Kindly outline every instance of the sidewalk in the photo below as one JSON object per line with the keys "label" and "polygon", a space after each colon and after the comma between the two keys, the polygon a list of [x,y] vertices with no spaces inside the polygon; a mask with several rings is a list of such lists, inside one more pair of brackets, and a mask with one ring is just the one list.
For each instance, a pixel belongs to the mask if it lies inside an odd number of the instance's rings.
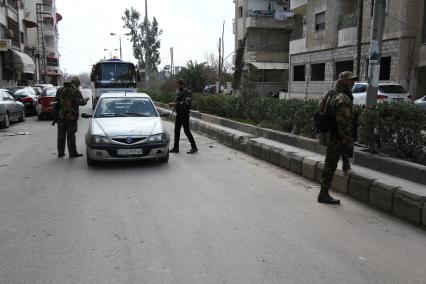
{"label": "sidewalk", "polygon": [[[394,215],[414,224],[426,227],[426,185],[410,181],[360,166],[353,165],[349,174],[343,174],[340,163],[333,180],[332,189],[348,195],[371,206]],[[191,117],[190,123],[191,129],[218,141],[228,146],[293,172],[311,180],[319,182],[324,160],[324,155],[304,149],[230,128],[197,118]],[[167,109],[160,109],[164,112],[171,112]],[[174,121],[174,114],[168,118]]]}

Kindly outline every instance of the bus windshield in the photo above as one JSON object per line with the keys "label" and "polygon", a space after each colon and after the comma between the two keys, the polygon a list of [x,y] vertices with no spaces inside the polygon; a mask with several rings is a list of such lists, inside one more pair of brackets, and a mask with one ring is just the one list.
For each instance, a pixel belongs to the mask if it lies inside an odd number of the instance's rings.
{"label": "bus windshield", "polygon": [[93,71],[92,76],[92,81],[107,83],[107,82],[114,83],[114,82],[121,83],[132,83],[136,82],[136,71],[134,65],[129,63],[105,62],[107,63],[100,63],[96,65]]}

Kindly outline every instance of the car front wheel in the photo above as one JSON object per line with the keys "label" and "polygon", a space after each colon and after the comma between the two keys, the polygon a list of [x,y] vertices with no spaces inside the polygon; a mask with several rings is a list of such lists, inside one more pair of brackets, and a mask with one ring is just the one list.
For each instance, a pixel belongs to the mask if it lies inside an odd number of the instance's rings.
{"label": "car front wheel", "polygon": [[4,128],[8,128],[10,125],[10,120],[9,113],[6,113],[4,119],[5,120],[1,123],[1,127]]}

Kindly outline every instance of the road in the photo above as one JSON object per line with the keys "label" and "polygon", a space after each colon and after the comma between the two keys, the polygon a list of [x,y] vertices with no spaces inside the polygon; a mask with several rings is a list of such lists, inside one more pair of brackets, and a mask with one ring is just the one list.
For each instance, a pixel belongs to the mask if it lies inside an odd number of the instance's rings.
{"label": "road", "polygon": [[[171,157],[168,165],[152,162],[109,164],[88,168],[84,159],[56,158],[56,128],[51,126],[49,121],[39,121],[29,117],[26,122],[14,124],[9,129],[0,131],[0,283],[346,283],[426,283],[426,231],[368,207],[345,196],[334,194],[342,200],[342,206],[334,207],[316,203],[318,185],[291,173],[221,145],[203,136],[195,135],[200,151],[194,155],[187,155],[184,151]],[[79,119],[78,150],[84,153],[84,136],[89,120]],[[182,139],[181,150],[189,149],[189,141]],[[171,134],[174,125],[165,122]]]}

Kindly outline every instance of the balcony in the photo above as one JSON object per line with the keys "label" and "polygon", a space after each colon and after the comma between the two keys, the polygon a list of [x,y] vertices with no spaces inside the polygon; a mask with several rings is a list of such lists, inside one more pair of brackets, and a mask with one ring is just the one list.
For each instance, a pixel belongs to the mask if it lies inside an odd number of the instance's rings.
{"label": "balcony", "polygon": [[308,5],[308,0],[291,0],[290,3],[290,11],[296,14],[304,14],[306,13],[307,3]]}
{"label": "balcony", "polygon": [[294,14],[293,13],[277,11],[255,10],[249,10],[247,14],[246,23],[246,29],[254,28],[275,29],[280,29],[291,30],[293,26],[293,18]]}
{"label": "balcony", "polygon": [[353,13],[351,14],[346,14],[339,16],[338,33],[338,47],[341,47],[355,45],[357,42],[357,13]]}

